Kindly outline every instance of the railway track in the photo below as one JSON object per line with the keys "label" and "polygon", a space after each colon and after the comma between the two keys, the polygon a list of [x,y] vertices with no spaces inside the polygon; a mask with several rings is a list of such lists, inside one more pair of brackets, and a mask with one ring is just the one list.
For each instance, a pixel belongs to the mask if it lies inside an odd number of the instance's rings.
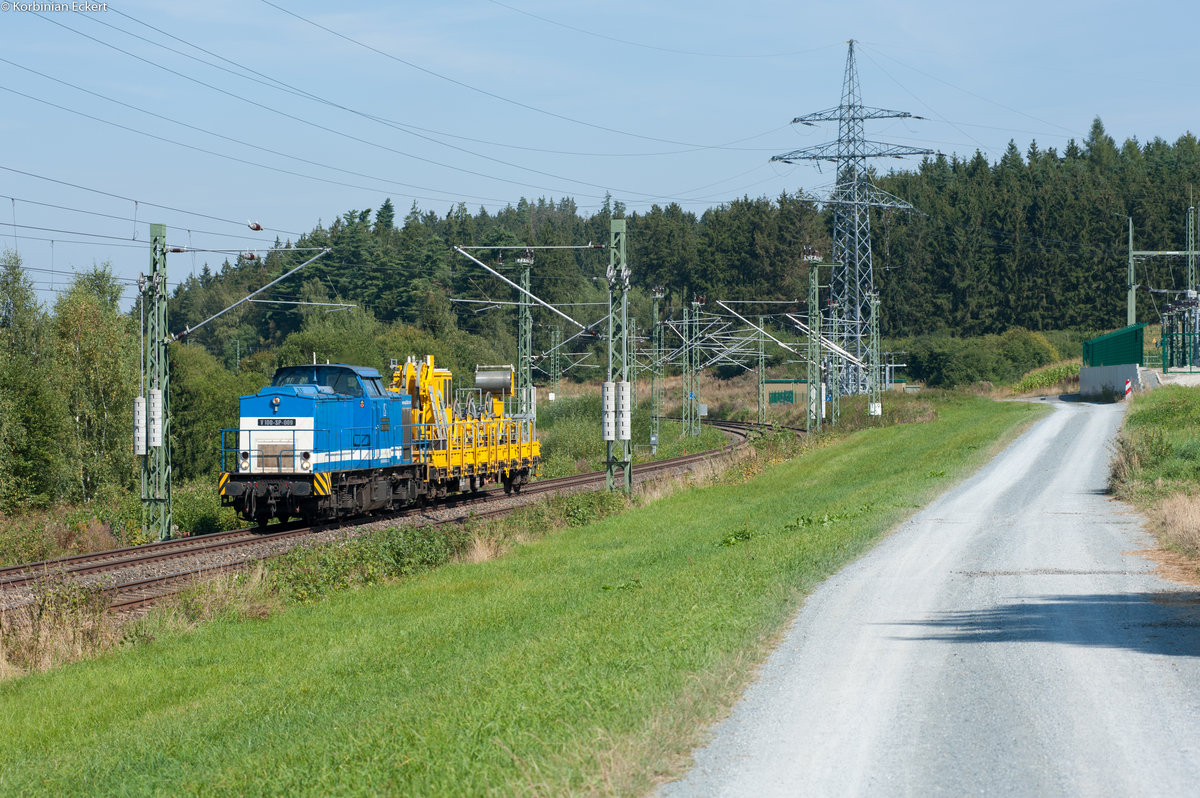
{"label": "railway track", "polygon": [[[243,568],[248,564],[283,552],[305,539],[345,535],[347,530],[363,525],[425,516],[425,524],[438,525],[504,516],[527,502],[525,497],[590,490],[605,483],[605,472],[595,472],[532,482],[510,497],[499,488],[452,498],[433,508],[418,506],[384,514],[313,525],[295,522],[262,528],[246,528],[0,568],[0,612],[9,612],[33,605],[32,589],[40,579],[72,579],[100,590],[112,611],[121,612],[135,610],[182,590],[199,579]],[[756,425],[743,422],[709,421],[735,439],[720,449],[640,464],[634,467],[634,482],[642,482],[663,474],[686,470],[700,462],[727,455],[745,444]]]}

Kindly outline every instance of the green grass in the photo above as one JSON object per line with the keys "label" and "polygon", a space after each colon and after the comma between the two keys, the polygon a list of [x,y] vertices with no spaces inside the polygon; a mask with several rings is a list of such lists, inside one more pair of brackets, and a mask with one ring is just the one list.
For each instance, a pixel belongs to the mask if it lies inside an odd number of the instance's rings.
{"label": "green grass", "polygon": [[[538,431],[543,459],[541,474],[542,478],[553,478],[603,469],[606,452],[605,443],[601,440],[598,420],[601,414],[599,393],[568,397],[539,406]],[[662,419],[658,451],[652,456],[645,447],[635,452],[635,464],[719,448],[729,442],[721,432],[711,427],[703,427],[699,436],[687,439],[680,438],[680,424]],[[633,415],[632,436],[633,441],[648,441],[650,434],[650,401],[644,398]]]}
{"label": "green grass", "polygon": [[596,524],[573,527],[486,563],[449,565],[403,582],[343,592],[321,602],[296,606],[264,620],[227,620],[94,660],[0,684],[0,794],[308,794],[498,795],[644,792],[662,772],[678,767],[699,734],[748,679],[750,671],[807,591],[931,497],[976,466],[1043,408],[942,396],[934,422],[861,431],[765,471],[744,483],[689,489]]}
{"label": "green grass", "polygon": [[1193,492],[1200,484],[1200,390],[1193,387],[1169,385],[1135,397],[1126,415],[1122,430],[1117,440],[1112,479],[1114,489],[1122,496],[1143,504],[1180,492]]}

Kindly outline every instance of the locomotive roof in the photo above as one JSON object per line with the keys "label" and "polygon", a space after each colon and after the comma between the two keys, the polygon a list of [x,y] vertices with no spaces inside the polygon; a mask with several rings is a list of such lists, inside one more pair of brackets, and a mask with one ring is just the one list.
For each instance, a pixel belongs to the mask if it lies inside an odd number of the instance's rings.
{"label": "locomotive roof", "polygon": [[378,378],[382,376],[377,369],[369,367],[346,364],[297,364],[289,366],[283,366],[277,369],[274,376],[278,376],[280,372],[288,370],[308,368],[313,369],[344,369],[351,370],[359,376],[365,378]]}

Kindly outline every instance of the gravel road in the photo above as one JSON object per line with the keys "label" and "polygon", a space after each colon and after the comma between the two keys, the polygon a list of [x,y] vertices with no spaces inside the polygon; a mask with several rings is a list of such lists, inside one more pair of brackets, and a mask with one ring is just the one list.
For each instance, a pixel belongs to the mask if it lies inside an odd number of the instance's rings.
{"label": "gravel road", "polygon": [[684,778],[659,790],[665,798],[686,796],[1005,795],[1200,795],[1200,597],[1154,575],[1153,566],[1133,552],[1150,545],[1133,510],[1104,496],[1110,449],[1124,406],[1053,402],[1055,409],[974,476],[913,517],[863,558],[827,581],[810,598],[731,716],[715,728],[712,742],[695,753],[695,766]]}

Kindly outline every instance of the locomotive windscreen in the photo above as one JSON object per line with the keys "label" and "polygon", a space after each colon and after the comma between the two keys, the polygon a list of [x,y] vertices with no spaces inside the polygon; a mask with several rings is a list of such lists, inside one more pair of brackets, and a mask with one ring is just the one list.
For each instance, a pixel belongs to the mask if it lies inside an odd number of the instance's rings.
{"label": "locomotive windscreen", "polygon": [[351,396],[362,396],[363,389],[355,372],[349,368],[324,365],[295,366],[282,368],[277,371],[272,381],[272,386],[305,385],[325,386],[339,394]]}

